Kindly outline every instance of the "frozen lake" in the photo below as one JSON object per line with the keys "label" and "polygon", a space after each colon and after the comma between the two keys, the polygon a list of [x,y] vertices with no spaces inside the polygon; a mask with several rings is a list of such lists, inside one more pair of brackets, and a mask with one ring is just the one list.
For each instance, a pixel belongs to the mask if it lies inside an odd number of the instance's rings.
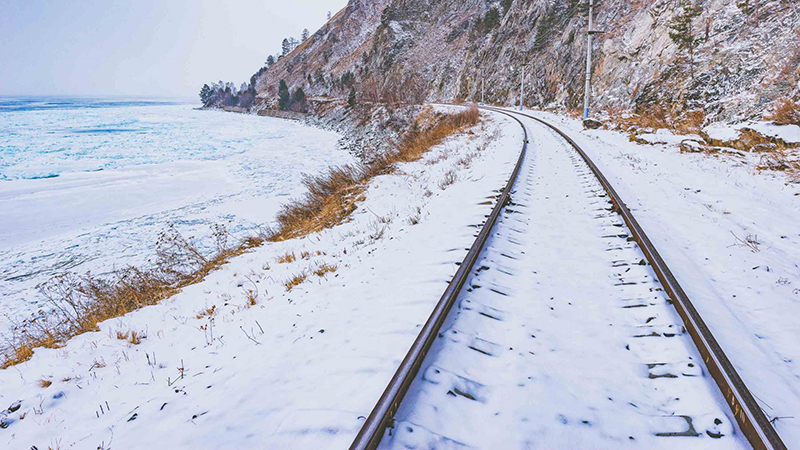
{"label": "frozen lake", "polygon": [[173,224],[184,236],[207,237],[213,224],[224,224],[238,236],[271,221],[286,197],[301,195],[300,174],[318,172],[331,165],[352,162],[352,157],[337,146],[339,135],[284,120],[214,111],[197,111],[192,103],[82,99],[22,99],[0,98],[0,299],[0,333],[11,318],[21,318],[40,307],[36,285],[63,271],[102,273],[119,266],[142,264],[151,256],[158,233]]}

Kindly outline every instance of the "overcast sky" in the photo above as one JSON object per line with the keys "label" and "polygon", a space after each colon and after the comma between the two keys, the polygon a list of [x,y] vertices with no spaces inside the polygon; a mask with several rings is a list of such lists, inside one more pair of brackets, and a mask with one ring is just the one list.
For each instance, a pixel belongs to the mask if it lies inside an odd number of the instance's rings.
{"label": "overcast sky", "polygon": [[327,11],[335,13],[346,5],[347,0],[0,0],[0,95],[99,95],[187,97],[196,95],[203,83],[221,80],[242,84],[261,66],[269,54],[279,53],[283,37],[293,36],[299,39],[304,27],[313,33],[326,22]]}

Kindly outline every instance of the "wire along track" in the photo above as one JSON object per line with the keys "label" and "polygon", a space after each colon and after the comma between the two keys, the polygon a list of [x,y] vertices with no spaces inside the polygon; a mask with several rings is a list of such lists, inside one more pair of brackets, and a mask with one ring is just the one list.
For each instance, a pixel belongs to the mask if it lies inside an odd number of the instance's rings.
{"label": "wire along track", "polygon": [[[785,448],[668,268],[622,200],[582,149],[563,132],[536,117],[492,108],[484,108],[513,118],[525,132],[520,157],[506,186],[456,274],[350,448],[607,448],[633,444],[645,448],[744,448]],[[529,136],[536,148],[528,153]]]}

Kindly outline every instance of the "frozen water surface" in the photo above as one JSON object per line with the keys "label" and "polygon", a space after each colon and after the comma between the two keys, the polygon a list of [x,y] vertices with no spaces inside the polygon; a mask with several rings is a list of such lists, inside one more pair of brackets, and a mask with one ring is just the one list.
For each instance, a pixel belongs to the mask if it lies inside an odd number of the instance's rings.
{"label": "frozen water surface", "polygon": [[330,165],[352,162],[352,157],[337,147],[338,134],[282,120],[214,111],[198,111],[189,103],[84,99],[0,99],[0,296],[4,313],[0,325],[3,329],[9,317],[19,318],[40,307],[35,285],[64,270],[102,273],[114,267],[146,262],[159,232],[172,223],[182,233],[202,239],[214,223],[222,223],[238,235],[270,221],[285,197],[301,194],[300,173],[315,173]]}

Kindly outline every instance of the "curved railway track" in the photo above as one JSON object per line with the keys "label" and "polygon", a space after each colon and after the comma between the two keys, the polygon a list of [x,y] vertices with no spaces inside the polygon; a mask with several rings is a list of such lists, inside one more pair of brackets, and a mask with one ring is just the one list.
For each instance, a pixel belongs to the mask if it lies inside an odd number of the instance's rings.
{"label": "curved railway track", "polygon": [[[739,430],[753,448],[780,449],[786,448],[658,252],[615,190],[587,155],[570,137],[552,125],[529,115],[492,108],[485,109],[513,118],[523,129],[524,140],[516,167],[463,262],[353,443],[350,449],[491,447],[498,448],[607,446],[635,442],[647,447],[734,448],[745,444],[735,433]],[[540,150],[529,152],[529,126],[536,124]]]}

